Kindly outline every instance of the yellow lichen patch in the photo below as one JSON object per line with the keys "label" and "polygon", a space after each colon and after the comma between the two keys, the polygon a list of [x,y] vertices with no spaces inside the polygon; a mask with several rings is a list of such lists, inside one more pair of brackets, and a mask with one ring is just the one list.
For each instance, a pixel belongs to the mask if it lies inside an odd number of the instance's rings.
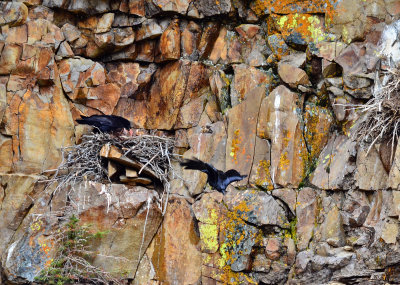
{"label": "yellow lichen patch", "polygon": [[270,172],[270,167],[271,165],[270,160],[260,160],[257,166],[256,175],[256,185],[263,187],[264,187],[268,190],[273,190],[273,185]]}
{"label": "yellow lichen patch", "polygon": [[231,266],[240,256],[244,254],[243,249],[244,241],[249,239],[260,240],[262,239],[262,234],[260,230],[253,228],[249,231],[249,227],[242,218],[250,211],[250,209],[246,201],[242,201],[232,211],[228,212],[226,218],[220,225],[220,229],[224,235],[224,240],[220,246],[220,250],[221,257],[218,263],[219,267],[221,268],[223,273],[219,276],[224,284],[240,284],[244,283],[249,284],[256,284],[258,283],[245,273],[232,271]]}
{"label": "yellow lichen patch", "polygon": [[275,22],[278,29],[284,37],[298,37],[307,42],[317,43],[327,39],[328,35],[326,34],[325,29],[324,17],[319,15],[307,14],[300,14],[296,13],[282,16],[280,15],[274,15]]}
{"label": "yellow lichen patch", "polygon": [[199,227],[200,235],[202,243],[201,242],[202,247],[202,251],[207,252],[215,252],[217,251],[219,246],[218,239],[218,225],[216,224],[206,224],[200,223]]}
{"label": "yellow lichen patch", "polygon": [[234,136],[232,140],[231,146],[231,150],[230,155],[233,159],[236,165],[238,163],[237,158],[238,151],[240,150],[239,145],[241,144],[242,140],[241,136],[240,135],[240,130],[238,129],[234,131]]}
{"label": "yellow lichen patch", "polygon": [[281,154],[279,162],[279,166],[281,171],[284,171],[288,169],[290,164],[290,160],[288,159],[288,155],[287,151],[286,151]]}

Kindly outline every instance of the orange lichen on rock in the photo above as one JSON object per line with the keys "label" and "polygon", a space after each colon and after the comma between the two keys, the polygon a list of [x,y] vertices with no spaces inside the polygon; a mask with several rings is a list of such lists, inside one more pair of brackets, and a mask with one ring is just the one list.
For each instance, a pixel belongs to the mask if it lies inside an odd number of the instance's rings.
{"label": "orange lichen on rock", "polygon": [[265,187],[268,190],[273,190],[273,183],[271,178],[270,169],[271,164],[270,160],[260,160],[257,166],[256,175],[256,181],[255,181],[257,186]]}
{"label": "orange lichen on rock", "polygon": [[240,149],[239,148],[240,143],[241,145],[242,139],[240,136],[240,131],[238,128],[234,133],[234,137],[232,140],[230,156],[232,157],[235,162],[236,165],[237,163],[237,154]]}

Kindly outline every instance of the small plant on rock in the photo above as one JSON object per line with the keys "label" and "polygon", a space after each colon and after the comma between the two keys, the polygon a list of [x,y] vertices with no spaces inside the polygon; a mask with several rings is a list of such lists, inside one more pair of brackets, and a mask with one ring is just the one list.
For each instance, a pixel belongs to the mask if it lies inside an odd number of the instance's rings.
{"label": "small plant on rock", "polygon": [[68,223],[61,227],[54,235],[55,240],[59,246],[56,256],[48,268],[44,269],[40,273],[35,279],[39,283],[55,285],[62,285],[67,283],[82,282],[89,282],[95,284],[120,284],[119,281],[108,273],[92,265],[87,259],[94,257],[96,254],[88,249],[90,241],[96,238],[101,238],[108,232],[97,232],[93,234],[89,232],[89,226],[83,226],[79,224],[79,219],[72,214]]}

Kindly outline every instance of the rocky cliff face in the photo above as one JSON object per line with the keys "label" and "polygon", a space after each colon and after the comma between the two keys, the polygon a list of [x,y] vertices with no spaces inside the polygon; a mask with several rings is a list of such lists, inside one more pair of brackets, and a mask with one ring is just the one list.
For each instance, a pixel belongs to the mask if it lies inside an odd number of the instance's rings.
{"label": "rocky cliff face", "polygon": [[[317,1],[229,0],[126,0],[121,1],[29,0],[0,2],[0,15],[0,284],[32,282],[42,269],[50,265],[59,246],[54,239],[54,231],[65,219],[67,207],[72,207],[82,223],[109,234],[92,245],[96,253],[93,264],[132,284],[400,284],[400,241],[399,232],[400,194],[399,150],[381,141],[368,152],[351,138],[352,128],[359,115],[350,105],[362,104],[372,97],[376,67],[386,69],[385,64],[378,65],[381,45],[391,50],[392,61],[398,63],[399,29],[395,21],[400,17],[400,1],[384,0]],[[186,158],[196,157],[224,170],[235,169],[249,177],[230,186],[225,196],[206,187],[206,175],[199,172],[183,170],[175,163],[176,176],[171,177],[171,191],[166,212],[163,217],[160,194],[153,189],[119,184],[105,185],[88,181],[56,192],[42,181],[44,174],[58,166],[62,160],[60,149],[78,142],[83,130],[73,122],[79,115],[114,114],[130,119],[138,129],[159,130],[175,138],[175,152]],[[396,151],[391,160],[391,148]]]}

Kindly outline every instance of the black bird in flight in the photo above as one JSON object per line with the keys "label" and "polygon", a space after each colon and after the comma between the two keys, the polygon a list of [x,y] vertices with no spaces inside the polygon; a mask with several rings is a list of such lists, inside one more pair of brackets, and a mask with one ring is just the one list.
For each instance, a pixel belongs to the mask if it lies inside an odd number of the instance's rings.
{"label": "black bird in flight", "polygon": [[229,170],[225,172],[218,170],[213,166],[198,159],[195,158],[191,159],[186,159],[179,164],[185,168],[185,169],[198,170],[207,174],[208,176],[207,181],[211,187],[224,194],[226,193],[226,187],[231,183],[235,181],[239,181],[247,177],[247,175],[242,175],[237,171],[233,169]]}
{"label": "black bird in flight", "polygon": [[113,115],[93,115],[89,117],[88,117],[81,115],[81,119],[77,119],[76,121],[80,124],[85,124],[90,125],[95,127],[102,132],[107,133],[115,131],[119,131],[124,129],[129,130],[131,127],[131,123],[126,119],[122,117]]}

